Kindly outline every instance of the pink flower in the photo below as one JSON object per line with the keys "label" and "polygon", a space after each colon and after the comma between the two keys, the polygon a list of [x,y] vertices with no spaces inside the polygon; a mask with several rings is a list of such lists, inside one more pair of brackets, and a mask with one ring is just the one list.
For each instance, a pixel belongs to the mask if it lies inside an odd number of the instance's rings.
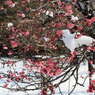
{"label": "pink flower", "polygon": [[11,8],[16,6],[14,5],[18,3],[14,2],[14,3],[10,0],[8,0],[7,2],[6,0],[6,5],[7,3],[8,7],[12,7]]}
{"label": "pink flower", "polygon": [[63,32],[62,30],[58,30],[56,34],[59,36],[60,36],[64,33]]}
{"label": "pink flower", "polygon": [[89,61],[90,64],[93,64],[93,61]]}
{"label": "pink flower", "polygon": [[24,52],[25,54],[28,50],[29,52],[29,47],[25,47],[27,48],[24,48]]}
{"label": "pink flower", "polygon": [[7,50],[8,48],[5,43],[4,45],[3,43],[3,49]]}
{"label": "pink flower", "polygon": [[71,10],[72,6],[73,5],[69,5],[64,8],[68,11],[69,10]]}
{"label": "pink flower", "polygon": [[8,61],[7,64],[13,64],[15,62],[13,61]]}
{"label": "pink flower", "polygon": [[72,15],[73,13],[73,11],[72,10],[68,10],[67,13],[67,14]]}
{"label": "pink flower", "polygon": [[14,39],[14,35],[10,35],[9,37],[10,39]]}
{"label": "pink flower", "polygon": [[59,6],[63,5],[61,4],[63,3],[59,1],[57,2]]}
{"label": "pink flower", "polygon": [[27,64],[25,64],[25,68],[29,68],[31,67]]}
{"label": "pink flower", "polygon": [[21,4],[22,7],[25,7],[25,4]]}
{"label": "pink flower", "polygon": [[77,55],[79,53],[75,51],[74,50],[73,55]]}
{"label": "pink flower", "polygon": [[7,88],[8,84],[6,84],[2,86],[5,88]]}
{"label": "pink flower", "polygon": [[79,30],[83,30],[83,28],[79,26],[77,29]]}
{"label": "pink flower", "polygon": [[12,8],[12,4],[10,5],[7,6]]}
{"label": "pink flower", "polygon": [[48,64],[52,64],[53,63],[53,59],[51,58],[48,59]]}
{"label": "pink flower", "polygon": [[0,10],[3,10],[5,8],[1,7],[0,6]]}
{"label": "pink flower", "polygon": [[92,23],[95,22],[95,17],[92,17],[91,20]]}
{"label": "pink flower", "polygon": [[42,95],[46,95],[47,93],[47,91],[43,90],[41,94]]}
{"label": "pink flower", "polygon": [[25,3],[27,1],[21,1],[21,3]]}
{"label": "pink flower", "polygon": [[4,78],[2,77],[4,76],[0,76],[0,79]]}
{"label": "pink flower", "polygon": [[91,80],[91,83],[95,85],[95,80]]}
{"label": "pink flower", "polygon": [[25,14],[19,13],[20,14],[16,14],[22,17],[25,17]]}
{"label": "pink flower", "polygon": [[56,50],[57,48],[58,47],[52,46],[49,48]]}
{"label": "pink flower", "polygon": [[56,25],[56,23],[52,21],[51,24],[52,27],[55,27]]}
{"label": "pink flower", "polygon": [[89,87],[89,90],[88,88],[87,92],[91,92],[91,93],[95,91],[95,87],[92,83]]}
{"label": "pink flower", "polygon": [[8,5],[12,4],[12,1],[8,0],[9,1],[6,1],[7,6]]}
{"label": "pink flower", "polygon": [[93,47],[89,46],[88,48],[87,46],[87,50],[91,50],[95,51],[95,47]]}
{"label": "pink flower", "polygon": [[66,62],[70,62],[71,58],[67,58],[69,59],[66,59]]}
{"label": "pink flower", "polygon": [[10,80],[8,79],[5,81],[10,82]]}
{"label": "pink flower", "polygon": [[22,33],[26,36],[30,35],[29,34],[29,31],[27,31]]}
{"label": "pink flower", "polygon": [[9,47],[5,47],[4,45],[3,49],[7,50],[8,48]]}
{"label": "pink flower", "polygon": [[52,77],[53,76],[55,76],[54,72],[51,71],[47,73],[48,75]]}
{"label": "pink flower", "polygon": [[42,2],[44,0],[38,0]]}
{"label": "pink flower", "polygon": [[8,55],[12,55],[13,53],[14,52],[10,50],[8,53]]}
{"label": "pink flower", "polygon": [[71,29],[72,28],[75,26],[73,23],[67,23],[67,27]]}
{"label": "pink flower", "polygon": [[92,20],[88,19],[85,20],[87,25],[90,26],[92,24]]}
{"label": "pink flower", "polygon": [[18,46],[18,43],[15,41],[11,41],[11,45],[13,49],[14,48]]}
{"label": "pink flower", "polygon": [[95,47],[92,47],[91,50],[95,51]]}
{"label": "pink flower", "polygon": [[91,50],[91,49],[90,45],[88,48],[87,46],[87,50]]}
{"label": "pink flower", "polygon": [[72,54],[70,57],[70,59],[72,59],[76,56]]}
{"label": "pink flower", "polygon": [[61,26],[62,28],[62,23],[60,21],[59,24],[58,22],[56,26],[60,28]]}

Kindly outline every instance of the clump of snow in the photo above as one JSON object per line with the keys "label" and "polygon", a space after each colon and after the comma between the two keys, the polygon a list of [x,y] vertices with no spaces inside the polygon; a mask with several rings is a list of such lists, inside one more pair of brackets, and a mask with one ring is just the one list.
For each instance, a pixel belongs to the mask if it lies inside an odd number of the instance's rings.
{"label": "clump of snow", "polygon": [[46,42],[50,40],[49,38],[45,37],[42,38],[46,41]]}
{"label": "clump of snow", "polygon": [[71,17],[71,21],[75,21],[74,22],[79,20],[80,19],[76,16],[72,15]]}
{"label": "clump of snow", "polygon": [[62,38],[62,39],[65,44],[65,45],[71,52],[72,54],[75,50],[75,48],[77,48],[83,45],[90,46],[91,46],[94,41],[95,43],[95,39],[94,39],[90,37],[85,35],[81,35],[81,37],[76,38],[76,33],[71,34],[69,30],[67,29],[63,30],[61,31],[63,31]]}
{"label": "clump of snow", "polygon": [[88,36],[82,35],[80,38],[76,39],[75,39],[77,47],[84,45],[88,46],[92,46],[91,45],[95,40],[95,39],[92,38]]}
{"label": "clump of snow", "polygon": [[62,30],[63,32],[62,39],[65,44],[65,45],[71,52],[75,52],[74,51],[76,47],[74,38],[75,36],[76,35],[70,34],[70,32],[67,28],[66,30]]}
{"label": "clump of snow", "polygon": [[92,80],[95,80],[95,72],[92,76]]}
{"label": "clump of snow", "polygon": [[8,27],[12,27],[13,26],[13,22],[12,24],[11,22],[7,24]]}
{"label": "clump of snow", "polygon": [[43,11],[43,13],[44,13],[48,16],[53,17],[54,15],[55,14],[51,11],[50,11],[46,10],[48,11]]}
{"label": "clump of snow", "polygon": [[16,4],[15,5],[13,2],[12,7],[15,7]]}

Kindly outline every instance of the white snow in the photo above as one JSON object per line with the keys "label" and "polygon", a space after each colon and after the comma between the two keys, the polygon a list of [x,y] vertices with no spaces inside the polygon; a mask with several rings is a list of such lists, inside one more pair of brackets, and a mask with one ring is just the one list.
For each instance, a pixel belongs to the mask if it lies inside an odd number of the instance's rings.
{"label": "white snow", "polygon": [[7,24],[8,27],[12,27],[13,26],[13,22],[12,24],[11,22]]}
{"label": "white snow", "polygon": [[48,10],[44,10],[43,13],[44,13],[48,16],[53,17],[54,15],[54,13],[52,11]]}
{"label": "white snow", "polygon": [[77,46],[77,47],[80,46],[84,45],[88,46],[92,46],[91,45],[95,40],[92,38],[88,36],[83,35],[79,38],[75,39]]}
{"label": "white snow", "polygon": [[65,45],[71,52],[75,52],[74,51],[76,47],[75,44],[75,40],[74,39],[75,35],[74,34],[70,34],[70,32],[67,28],[66,30],[62,30],[63,32],[62,39],[65,44]]}
{"label": "white snow", "polygon": [[[83,83],[84,79],[87,77],[85,84],[84,82],[84,87],[77,85],[76,89],[74,91],[71,95],[94,95],[94,93],[88,93],[87,91],[89,83],[89,80],[87,76],[88,76],[88,67],[87,69],[88,66],[86,61],[85,66],[82,62],[79,70],[79,83]],[[26,92],[18,91],[11,91],[7,89],[0,87],[0,95],[41,95],[39,90],[35,91],[27,91],[27,94]],[[60,85],[61,90],[63,94],[64,95],[68,95],[68,94],[71,90],[75,82],[74,78],[72,77],[71,79],[64,83]],[[4,69],[2,64],[0,64],[0,72],[6,73],[8,69],[9,71],[11,69],[15,70],[14,69],[18,71],[19,72],[22,70],[20,69],[24,69],[23,65],[23,61],[20,61],[15,64],[17,65],[12,67],[14,68],[7,67],[7,65],[5,65]],[[59,88],[55,89],[55,95],[61,95],[58,89]],[[5,84],[3,83],[6,82],[6,79],[4,80],[1,79],[0,81],[0,85],[1,85]],[[14,83],[12,83],[11,82],[9,86],[12,86],[10,85]],[[58,82],[59,82],[59,80],[55,81]],[[10,59],[6,59],[4,60],[8,60]],[[11,60],[13,60],[12,58]]]}
{"label": "white snow", "polygon": [[61,31],[63,31],[62,38],[62,39],[65,44],[65,45],[71,52],[72,54],[74,52],[75,48],[79,48],[78,47],[83,45],[90,46],[91,46],[91,45],[95,40],[95,39],[94,39],[88,36],[84,35],[80,36],[82,37],[76,38],[76,33],[71,34],[69,30],[67,29],[63,30]]}
{"label": "white snow", "polygon": [[12,7],[15,7],[16,4],[12,4]]}
{"label": "white snow", "polygon": [[74,22],[79,20],[79,18],[77,16],[71,15],[71,21],[73,21]]}
{"label": "white snow", "polygon": [[43,38],[47,43],[50,39],[48,37],[43,37]]}

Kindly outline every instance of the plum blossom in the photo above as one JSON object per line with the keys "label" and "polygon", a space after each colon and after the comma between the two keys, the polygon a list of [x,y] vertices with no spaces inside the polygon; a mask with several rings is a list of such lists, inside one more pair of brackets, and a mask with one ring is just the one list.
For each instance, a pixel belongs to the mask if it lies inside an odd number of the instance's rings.
{"label": "plum blossom", "polygon": [[12,55],[13,53],[14,52],[10,50],[8,53],[8,55]]}
{"label": "plum blossom", "polygon": [[10,0],[9,0],[4,3],[7,5],[9,5],[7,6],[12,8],[13,6],[14,8],[17,3],[18,2],[15,2],[14,3]]}
{"label": "plum blossom", "polygon": [[67,27],[70,29],[74,27],[75,25],[72,23],[67,23]]}
{"label": "plum blossom", "polygon": [[16,14],[24,18],[25,16],[26,15],[22,13],[18,13],[20,14]]}
{"label": "plum blossom", "polygon": [[3,10],[5,8],[1,7],[0,6],[0,10]]}
{"label": "plum blossom", "polygon": [[13,49],[14,48],[18,46],[18,43],[15,41],[11,41],[11,45]]}
{"label": "plum blossom", "polygon": [[6,84],[2,86],[5,88],[7,88],[8,84]]}
{"label": "plum blossom", "polygon": [[61,30],[57,30],[56,34],[60,37],[63,33],[63,31]]}
{"label": "plum blossom", "polygon": [[8,5],[12,4],[12,2],[13,1],[9,0],[7,1],[6,2],[7,6]]}

